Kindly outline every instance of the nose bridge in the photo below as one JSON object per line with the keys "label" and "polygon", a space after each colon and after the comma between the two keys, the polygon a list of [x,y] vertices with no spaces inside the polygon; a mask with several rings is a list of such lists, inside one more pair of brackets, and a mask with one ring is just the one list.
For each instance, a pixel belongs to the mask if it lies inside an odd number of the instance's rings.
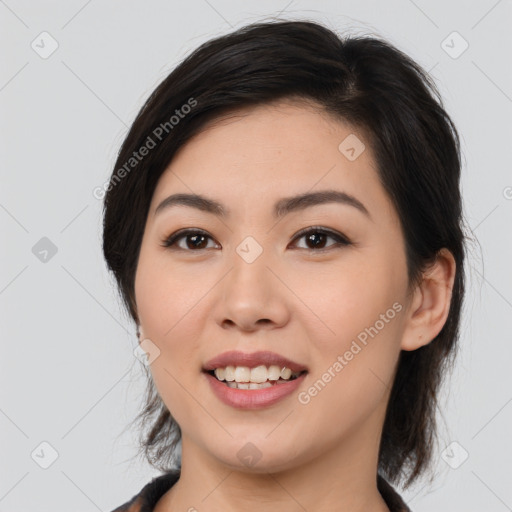
{"label": "nose bridge", "polygon": [[262,299],[262,295],[266,295],[269,282],[270,272],[268,268],[271,264],[271,248],[263,246],[263,241],[258,241],[255,236],[248,235],[236,246],[231,258],[232,270],[230,278],[230,284],[235,285],[237,289],[237,293],[242,292],[242,295],[259,295]]}
{"label": "nose bridge", "polygon": [[218,304],[219,322],[229,321],[245,329],[256,328],[256,322],[263,320],[281,324],[287,316],[285,298],[282,294],[283,290],[271,269],[274,261],[271,247],[265,247],[257,240],[256,236],[248,235],[235,247],[229,259],[230,270],[222,287],[222,299]]}

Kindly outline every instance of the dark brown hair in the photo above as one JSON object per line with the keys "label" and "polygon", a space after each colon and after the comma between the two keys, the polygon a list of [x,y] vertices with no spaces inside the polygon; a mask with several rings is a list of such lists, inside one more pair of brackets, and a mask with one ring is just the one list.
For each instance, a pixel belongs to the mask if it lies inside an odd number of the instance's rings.
{"label": "dark brown hair", "polygon": [[[316,22],[272,20],[253,24],[204,43],[180,63],[154,91],[142,107],[122,145],[104,199],[103,249],[106,261],[118,284],[122,300],[134,321],[138,323],[134,286],[135,273],[148,210],[157,182],[177,151],[209,121],[241,108],[289,98],[303,99],[318,105],[333,117],[357,127],[366,135],[375,156],[380,181],[398,212],[405,241],[408,273],[411,287],[418,283],[426,267],[434,261],[441,247],[450,250],[456,262],[456,272],[448,319],[438,336],[428,344],[416,350],[401,352],[386,414],[379,452],[379,472],[393,483],[404,482],[407,487],[430,466],[436,431],[436,413],[439,388],[446,370],[453,364],[464,291],[464,243],[462,207],[459,186],[461,162],[458,133],[443,106],[441,96],[429,75],[409,57],[388,42],[372,36],[342,37]],[[153,466],[165,471],[169,468],[182,432],[159,397],[148,371],[148,386],[145,405],[138,418],[148,430],[141,437],[141,451]],[[134,151],[151,146],[142,158],[134,160]]]}

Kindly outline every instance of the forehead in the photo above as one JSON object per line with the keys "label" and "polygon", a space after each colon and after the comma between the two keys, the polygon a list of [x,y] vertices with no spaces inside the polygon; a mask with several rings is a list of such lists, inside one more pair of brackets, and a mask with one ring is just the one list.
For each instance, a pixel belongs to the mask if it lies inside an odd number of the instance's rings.
{"label": "forehead", "polygon": [[[226,161],[245,158],[245,165],[249,158],[254,162],[277,163],[282,160],[301,162],[306,157],[308,163],[316,160],[321,162],[329,158],[333,161],[338,159],[340,152],[339,145],[350,135],[362,144],[365,137],[360,129],[353,126],[344,120],[336,119],[325,111],[320,105],[304,100],[283,99],[272,103],[243,108],[224,115],[205,124],[196,135],[181,148],[174,160],[186,153],[194,152],[194,156],[214,153],[217,158],[224,157]],[[366,158],[367,162],[372,160],[370,149],[367,145]],[[325,157],[320,159],[322,153]]]}
{"label": "forehead", "polygon": [[273,204],[279,198],[303,193],[317,189],[336,189],[357,197],[376,208],[389,208],[390,204],[379,181],[370,145],[363,132],[350,124],[333,118],[316,105],[304,102],[282,100],[274,103],[238,110],[208,123],[178,151],[158,182],[153,199],[153,207],[170,193],[180,192],[201,194],[212,197],[227,205],[240,201],[257,206],[268,200]]}

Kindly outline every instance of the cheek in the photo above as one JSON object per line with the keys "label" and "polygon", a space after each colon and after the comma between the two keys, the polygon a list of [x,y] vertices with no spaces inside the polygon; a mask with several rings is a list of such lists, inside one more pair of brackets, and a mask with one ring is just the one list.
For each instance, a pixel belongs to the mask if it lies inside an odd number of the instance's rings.
{"label": "cheek", "polygon": [[166,260],[153,253],[149,257],[141,250],[135,283],[135,292],[138,311],[145,338],[149,338],[158,348],[159,354],[150,367],[153,379],[160,395],[176,419],[182,418],[181,408],[191,400],[184,389],[190,389],[197,384],[200,368],[198,354],[201,326],[197,318],[197,312],[201,306],[200,301],[205,292],[203,284],[196,283],[190,274],[182,271],[174,265],[171,269]]}
{"label": "cheek", "polygon": [[190,319],[194,309],[198,304],[205,292],[205,283],[203,279],[194,279],[194,275],[189,270],[185,271],[175,264],[171,266],[164,254],[150,254],[142,249],[139,261],[135,282],[135,293],[139,317],[147,337],[152,337],[164,344],[170,344],[178,332],[182,336],[187,336],[187,329],[192,327]]}
{"label": "cheek", "polygon": [[[391,387],[400,350],[401,314],[404,309],[401,303],[395,299],[400,295],[390,290],[390,284],[382,281],[381,286],[357,276],[341,279],[335,285],[323,289],[328,296],[318,314],[329,328],[322,326],[321,330],[310,328],[308,335],[314,371],[309,375],[301,394],[297,397],[301,413],[306,415],[311,423],[307,432],[314,433],[321,430],[324,434],[326,443],[336,442],[340,435],[344,435],[365,421],[371,414],[382,414],[386,396]],[[337,425],[338,429],[326,430],[324,425]],[[360,286],[363,281],[366,286]]]}
{"label": "cheek", "polygon": [[402,324],[400,316],[405,309],[402,299],[405,282],[398,264],[393,264],[391,257],[386,265],[381,256],[373,262],[369,259],[356,258],[333,271],[317,274],[315,280],[310,280],[308,286],[303,286],[298,293],[305,297],[304,302],[312,305],[314,315],[306,312],[310,320],[303,319],[302,324],[307,327],[307,336],[315,369],[309,380],[310,389],[302,402],[316,402],[319,411],[340,420],[349,409],[351,414],[371,410],[382,398],[387,389],[391,385],[397,359],[399,354]]}
{"label": "cheek", "polygon": [[159,355],[152,363],[150,369],[157,390],[164,403],[178,423],[188,425],[187,421],[204,423],[208,421],[200,407],[195,407],[196,402],[190,398],[189,392],[193,392],[199,376],[199,361],[197,355],[197,340],[202,338],[198,333],[200,327],[198,322],[194,322],[194,314],[204,293],[204,285],[197,285],[188,273],[181,271],[174,266],[170,268],[166,261],[155,254],[148,256],[141,250],[135,283],[135,294],[139,316],[145,337],[150,339],[159,349]]}
{"label": "cheek", "polygon": [[391,321],[397,316],[399,307],[393,308],[393,304],[402,300],[404,284],[402,278],[394,268],[392,263],[386,265],[380,260],[372,262],[370,258],[363,258],[356,255],[349,261],[345,260],[338,265],[331,265],[322,269],[317,268],[311,278],[307,279],[307,269],[301,272],[294,285],[294,292],[308,308],[301,308],[310,319],[303,318],[302,322],[310,327],[309,338],[321,353],[332,355],[333,351],[341,350],[348,343],[359,335],[364,338],[365,329],[370,328],[376,324],[379,331],[389,330],[389,326],[396,322]]}

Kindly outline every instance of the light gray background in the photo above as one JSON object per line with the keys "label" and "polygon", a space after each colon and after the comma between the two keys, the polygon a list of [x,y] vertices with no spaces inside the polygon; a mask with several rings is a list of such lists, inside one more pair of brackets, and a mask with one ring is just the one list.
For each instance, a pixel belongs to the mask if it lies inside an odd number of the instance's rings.
{"label": "light gray background", "polygon": [[[0,80],[2,186],[0,193],[1,252],[0,295],[2,342],[0,374],[0,511],[110,511],[134,494],[158,472],[139,460],[132,461],[136,433],[123,430],[140,406],[144,385],[141,363],[133,356],[136,340],[134,329],[121,307],[101,255],[101,204],[91,192],[108,179],[121,141],[140,106],[152,90],[189,51],[208,39],[270,15],[318,20],[341,32],[377,35],[388,39],[430,71],[461,134],[464,159],[463,186],[466,216],[480,244],[472,244],[468,258],[468,291],[462,327],[462,348],[443,408],[446,423],[436,456],[438,477],[432,487],[418,486],[403,493],[413,511],[512,511],[512,438],[511,334],[512,278],[510,270],[512,206],[511,140],[512,80],[510,67],[512,6],[510,0],[467,2],[413,0],[373,1],[276,1],[190,0],[186,2],[152,2],[83,0],[43,2],[0,0],[0,33],[2,53]],[[470,455],[456,470],[446,463],[440,452],[454,440]],[[56,254],[43,263],[31,250],[45,236],[58,248]],[[38,36],[45,30],[58,42],[58,49],[44,60],[30,45],[51,47]],[[46,440],[59,454],[48,470],[37,464],[50,461],[51,451],[39,444]],[[470,45],[457,59],[445,52],[458,53],[464,41],[448,37],[456,30]],[[460,461],[462,449],[456,447],[451,460]]]}

